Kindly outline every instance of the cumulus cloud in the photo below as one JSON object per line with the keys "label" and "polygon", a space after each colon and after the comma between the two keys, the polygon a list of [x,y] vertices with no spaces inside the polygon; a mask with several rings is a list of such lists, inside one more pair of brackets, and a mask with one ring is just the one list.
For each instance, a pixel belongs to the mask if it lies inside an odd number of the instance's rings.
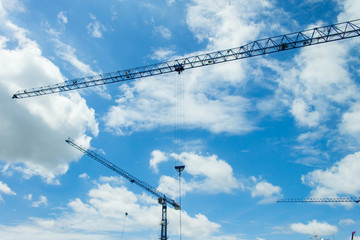
{"label": "cumulus cloud", "polygon": [[348,155],[344,158],[336,163],[331,167],[325,170],[318,169],[307,174],[302,176],[302,182],[307,185],[311,186],[313,189],[311,192],[311,197],[335,197],[340,194],[351,195],[358,195],[360,192],[360,184],[356,181],[354,181],[360,170],[360,152]]}
{"label": "cumulus cloud", "polygon": [[[242,188],[242,184],[234,177],[233,169],[226,161],[219,159],[216,155],[206,156],[199,155],[195,153],[190,153],[184,152],[180,154],[171,154],[172,157],[186,166],[184,171],[191,176],[190,180],[186,181],[182,178],[182,194],[184,195],[188,192],[203,192],[212,194],[219,193],[229,193],[235,189]],[[168,176],[161,176],[158,189],[174,197],[178,195],[178,180]]]}
{"label": "cumulus cloud", "polygon": [[291,112],[299,123],[300,125],[304,125],[310,127],[314,127],[318,125],[319,123],[319,113],[316,111],[311,111],[308,105],[301,99],[295,99],[292,104],[291,108]]}
{"label": "cumulus cloud", "polygon": [[4,184],[1,180],[0,183],[0,201],[2,201],[3,200],[1,194],[2,193],[8,195],[16,195],[16,193],[11,190],[5,182]]}
{"label": "cumulus cloud", "polygon": [[106,183],[111,183],[115,185],[116,184],[124,184],[125,180],[123,177],[119,176],[102,176],[99,178],[99,182]]}
{"label": "cumulus cloud", "polygon": [[0,2],[0,18],[6,17],[8,15],[8,11],[16,11],[21,12],[25,11],[25,9],[22,3],[18,0],[4,0]]}
{"label": "cumulus cloud", "polygon": [[47,197],[45,196],[40,196],[38,201],[33,202],[32,205],[32,206],[37,208],[41,206],[42,206],[46,207],[48,204]]}
{"label": "cumulus cloud", "polygon": [[355,225],[356,223],[354,220],[350,219],[341,219],[339,222],[340,225]]}
{"label": "cumulus cloud", "polygon": [[161,162],[165,162],[169,159],[168,158],[165,153],[162,152],[158,150],[154,150],[151,154],[152,158],[150,160],[150,167],[155,171],[153,172],[158,173],[158,169],[157,165],[161,163]]}
{"label": "cumulus cloud", "polygon": [[343,114],[341,122],[339,126],[340,132],[343,134],[348,135],[354,137],[360,144],[360,128],[358,123],[360,122],[360,102],[356,102],[348,111]]}
{"label": "cumulus cloud", "polygon": [[[117,134],[129,134],[139,131],[151,130],[159,126],[168,127],[176,125],[179,119],[184,119],[182,127],[188,129],[203,129],[215,133],[244,134],[259,129],[255,126],[256,121],[249,116],[255,107],[253,101],[242,96],[240,92],[233,89],[240,89],[245,83],[249,72],[254,70],[244,61],[224,64],[214,67],[200,68],[195,71],[185,71],[181,75],[163,76],[155,78],[140,79],[132,83],[124,84],[119,88],[120,93],[115,105],[110,108],[104,119],[107,129]],[[260,15],[270,17],[275,11],[270,1],[263,0],[235,2],[228,4],[214,0],[210,1],[198,0],[188,4],[186,22],[199,41],[208,41],[205,51],[215,50],[238,46],[242,43],[244,44],[256,38],[264,27],[261,21],[257,20]],[[179,114],[177,106],[179,98],[183,107]],[[180,91],[177,87],[179,81],[183,87]]]}
{"label": "cumulus cloud", "polygon": [[159,126],[168,127],[176,125],[180,119],[183,119],[182,127],[191,129],[198,128],[208,130],[215,133],[243,134],[255,129],[252,123],[247,118],[246,113],[251,107],[250,101],[240,96],[232,96],[225,93],[220,93],[213,89],[206,92],[205,88],[211,87],[209,86],[202,86],[205,82],[201,83],[196,80],[195,74],[189,75],[186,73],[179,78],[188,78],[184,83],[184,91],[180,97],[182,106],[187,106],[179,113],[178,105],[179,93],[175,82],[184,80],[176,80],[165,77],[143,79],[138,80],[131,85],[123,84],[120,88],[120,97],[116,101],[118,105],[112,106],[104,118],[107,128],[111,131],[121,135],[128,134],[139,131],[144,131],[153,129]]}
{"label": "cumulus cloud", "polygon": [[[41,235],[46,238],[51,236],[56,239],[75,239],[86,239],[91,235],[90,239],[112,239],[114,233],[119,234],[121,230],[118,226],[124,223],[124,212],[128,213],[125,232],[126,236],[135,239],[138,234],[144,234],[149,237],[158,236],[160,229],[159,224],[161,220],[161,207],[157,202],[157,200],[145,194],[135,194],[123,186],[114,187],[108,183],[103,184],[98,184],[88,192],[88,200],[84,200],[77,198],[68,202],[68,210],[55,217],[45,218],[31,218],[28,222],[14,226],[10,226],[0,225],[0,232],[1,236],[10,239],[10,236],[27,236],[24,238],[35,238],[41,231]],[[191,216],[183,210],[182,215],[182,223],[184,227],[183,235],[185,239],[191,239],[195,237],[198,239],[216,239],[215,234],[219,233],[220,225],[210,221],[207,217],[202,214],[195,214],[195,216]],[[168,234],[173,235],[178,234],[178,212],[169,206],[168,211]]]}
{"label": "cumulus cloud", "polygon": [[160,48],[156,50],[155,50],[153,54],[149,57],[152,59],[160,61],[162,60],[164,61],[170,59],[170,57],[174,55],[175,53],[176,52],[171,49],[165,48]]}
{"label": "cumulus cloud", "polygon": [[[270,1],[266,0],[262,1],[241,1],[225,2],[200,0],[196,0],[188,6],[187,17],[186,19],[187,23],[199,41],[209,40],[210,42],[209,48],[215,49],[215,50],[238,46],[240,42],[244,44],[255,39],[264,27],[261,22],[257,22],[257,18],[266,17],[270,15],[270,11],[276,11],[273,7]],[[253,24],[248,24],[250,22]]]}
{"label": "cumulus cloud", "polygon": [[300,126],[310,127],[316,127],[326,123],[332,115],[336,117],[341,111],[341,107],[348,106],[354,100],[358,99],[356,84],[350,76],[348,72],[347,67],[349,44],[337,43],[325,46],[318,46],[315,48],[304,48],[296,56],[292,67],[286,63],[278,63],[284,67],[282,70],[276,69],[281,76],[276,94],[279,102],[289,107],[292,114]]}
{"label": "cumulus cloud", "polygon": [[85,180],[90,179],[90,177],[87,173],[83,173],[78,176],[80,179],[84,179]]}
{"label": "cumulus cloud", "polygon": [[319,222],[316,220],[311,220],[313,221],[309,221],[307,224],[301,223],[294,223],[290,225],[291,230],[298,233],[310,235],[314,235],[314,234],[322,236],[330,236],[337,233],[339,231],[338,230],[337,226],[324,222]]}
{"label": "cumulus cloud", "polygon": [[254,182],[255,186],[249,188],[251,192],[251,195],[253,198],[258,197],[262,197],[263,199],[259,201],[259,204],[262,204],[273,203],[282,196],[281,193],[281,189],[279,186],[275,186],[265,180],[261,180],[261,178],[258,179],[254,177],[251,177],[252,181]]}
{"label": "cumulus cloud", "polygon": [[[97,135],[99,130],[94,110],[88,107],[85,100],[76,92],[65,95],[56,94],[32,99],[15,100],[10,98],[17,90],[61,82],[63,77],[58,67],[42,55],[40,48],[36,42],[28,38],[26,30],[5,19],[1,27],[10,35],[2,38],[0,46],[0,86],[0,107],[2,111],[0,118],[0,159],[12,165],[8,169],[16,169],[24,173],[25,178],[40,174],[48,183],[58,184],[56,177],[60,174],[64,174],[67,170],[70,162],[79,158],[81,154],[67,146],[64,140],[70,136],[88,148],[91,138],[88,134]],[[11,39],[11,48],[6,47]]]}
{"label": "cumulus cloud", "polygon": [[16,195],[16,193],[11,190],[7,185],[7,184],[2,182],[1,180],[0,183],[0,192],[1,192],[8,195]]}
{"label": "cumulus cloud", "polygon": [[341,14],[339,14],[338,19],[340,21],[346,21],[359,18],[360,5],[359,1],[355,0],[348,0],[340,1],[342,0],[337,0],[338,4],[343,7],[342,11],[343,10]]}

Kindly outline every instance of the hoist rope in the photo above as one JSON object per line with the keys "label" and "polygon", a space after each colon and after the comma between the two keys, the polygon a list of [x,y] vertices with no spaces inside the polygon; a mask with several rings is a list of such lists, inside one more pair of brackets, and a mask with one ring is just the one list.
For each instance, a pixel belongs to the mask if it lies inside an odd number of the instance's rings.
{"label": "hoist rope", "polygon": [[[176,100],[175,127],[175,154],[177,154],[177,156],[175,166],[183,165],[182,164],[180,159],[181,155],[182,154],[180,153],[184,151],[185,142],[184,144],[184,136],[183,131],[185,122],[184,119],[184,110],[185,112],[184,104],[185,92],[182,74],[178,74],[178,76],[175,82],[176,82]],[[182,218],[181,214],[182,210],[180,208],[179,217],[179,239],[181,240],[182,238]],[[179,204],[182,209],[181,200],[181,172],[179,169],[179,174],[178,178],[179,184]]]}
{"label": "hoist rope", "polygon": [[123,239],[124,230],[125,226],[125,222],[128,215],[127,211],[126,213],[125,211],[125,216],[123,226],[121,237],[121,240]]}

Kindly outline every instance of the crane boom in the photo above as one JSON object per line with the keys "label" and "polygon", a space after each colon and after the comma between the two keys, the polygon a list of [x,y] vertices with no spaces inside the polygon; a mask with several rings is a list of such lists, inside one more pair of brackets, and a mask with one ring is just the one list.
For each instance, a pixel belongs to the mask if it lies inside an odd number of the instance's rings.
{"label": "crane boom", "polygon": [[192,56],[177,59],[155,64],[107,73],[65,81],[61,83],[35,88],[18,91],[11,97],[16,99],[32,97],[84,88],[131,80],[175,72],[181,73],[184,70],[226,62],[253,57],[293,49],[324,43],[346,39],[360,36],[360,19],[329,25],[273,37],[257,40],[239,47]]}
{"label": "crane boom", "polygon": [[70,138],[66,139],[68,140],[65,140],[68,144],[72,146],[82,152],[95,160],[108,168],[119,174],[130,181],[130,182],[134,183],[156,196],[160,199],[171,205],[176,209],[178,210],[180,209],[180,205],[173,200],[169,198],[163,193],[159,191],[154,187],[150,185],[145,182],[140,180],[124,170],[114,164],[98,154],[90,150],[86,149],[82,146],[74,142],[74,140]]}
{"label": "crane boom", "polygon": [[277,200],[278,204],[280,202],[353,202],[358,203],[360,202],[360,198],[358,197],[341,197],[339,198],[293,198],[281,199]]}

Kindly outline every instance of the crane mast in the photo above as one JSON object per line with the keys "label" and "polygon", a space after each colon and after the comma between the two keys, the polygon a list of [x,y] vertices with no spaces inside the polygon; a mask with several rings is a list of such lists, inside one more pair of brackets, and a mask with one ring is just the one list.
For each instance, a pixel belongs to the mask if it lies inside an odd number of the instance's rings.
{"label": "crane mast", "polygon": [[31,89],[21,90],[15,93],[12,98],[16,99],[32,97],[90,87],[131,80],[175,72],[180,73],[185,70],[195,68],[221,63],[237,60],[294,49],[335,41],[356,37],[360,37],[360,19],[329,25],[273,37],[257,40],[239,47],[192,56],[144,66],[86,77],[69,80],[61,83]]}
{"label": "crane mast", "polygon": [[326,202],[324,203],[329,202],[327,203],[334,202],[353,202],[358,203],[360,202],[360,198],[358,197],[342,197],[338,198],[289,198],[281,199],[277,200],[278,203],[283,202],[319,202],[317,203]]}
{"label": "crane mast", "polygon": [[117,166],[113,163],[107,160],[103,157],[93,151],[89,150],[78,144],[73,141],[75,140],[69,138],[65,140],[68,144],[77,149],[98,162],[115,172],[122,176],[131,182],[136,184],[154,195],[158,197],[158,203],[162,205],[162,210],[161,231],[161,235],[160,240],[167,240],[167,203],[173,206],[177,210],[181,209],[180,205],[173,200],[169,198],[163,193],[159,191],[154,187],[145,182],[140,180],[124,170]]}

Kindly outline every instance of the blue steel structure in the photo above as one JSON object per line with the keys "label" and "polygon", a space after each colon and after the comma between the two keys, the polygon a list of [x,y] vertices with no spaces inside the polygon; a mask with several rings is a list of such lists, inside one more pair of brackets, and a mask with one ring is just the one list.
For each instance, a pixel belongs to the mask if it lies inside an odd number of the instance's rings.
{"label": "blue steel structure", "polygon": [[70,145],[87,155],[98,162],[115,172],[127,179],[131,182],[136,184],[154,195],[158,197],[158,203],[162,205],[162,212],[161,229],[161,233],[160,240],[168,240],[167,233],[167,204],[171,205],[177,210],[181,209],[180,205],[173,200],[169,198],[163,193],[159,191],[154,187],[145,182],[140,180],[124,170],[114,164],[98,154],[92,151],[87,149],[80,145],[74,142],[74,139],[68,138],[66,142]]}
{"label": "blue steel structure", "polygon": [[242,59],[294,49],[325,43],[335,41],[351,38],[360,36],[360,19],[329,25],[273,37],[254,41],[239,47],[192,56],[182,58],[140,67],[133,68],[129,69],[70,80],[60,83],[37,88],[22,90],[15,93],[12,98],[16,99],[32,97],[90,87],[131,80],[175,72],[180,73],[185,70],[195,68],[221,63]]}
{"label": "blue steel structure", "polygon": [[352,202],[359,203],[360,201],[360,197],[340,197],[338,198],[294,198],[278,199],[277,202],[316,202],[320,203],[321,202]]}

